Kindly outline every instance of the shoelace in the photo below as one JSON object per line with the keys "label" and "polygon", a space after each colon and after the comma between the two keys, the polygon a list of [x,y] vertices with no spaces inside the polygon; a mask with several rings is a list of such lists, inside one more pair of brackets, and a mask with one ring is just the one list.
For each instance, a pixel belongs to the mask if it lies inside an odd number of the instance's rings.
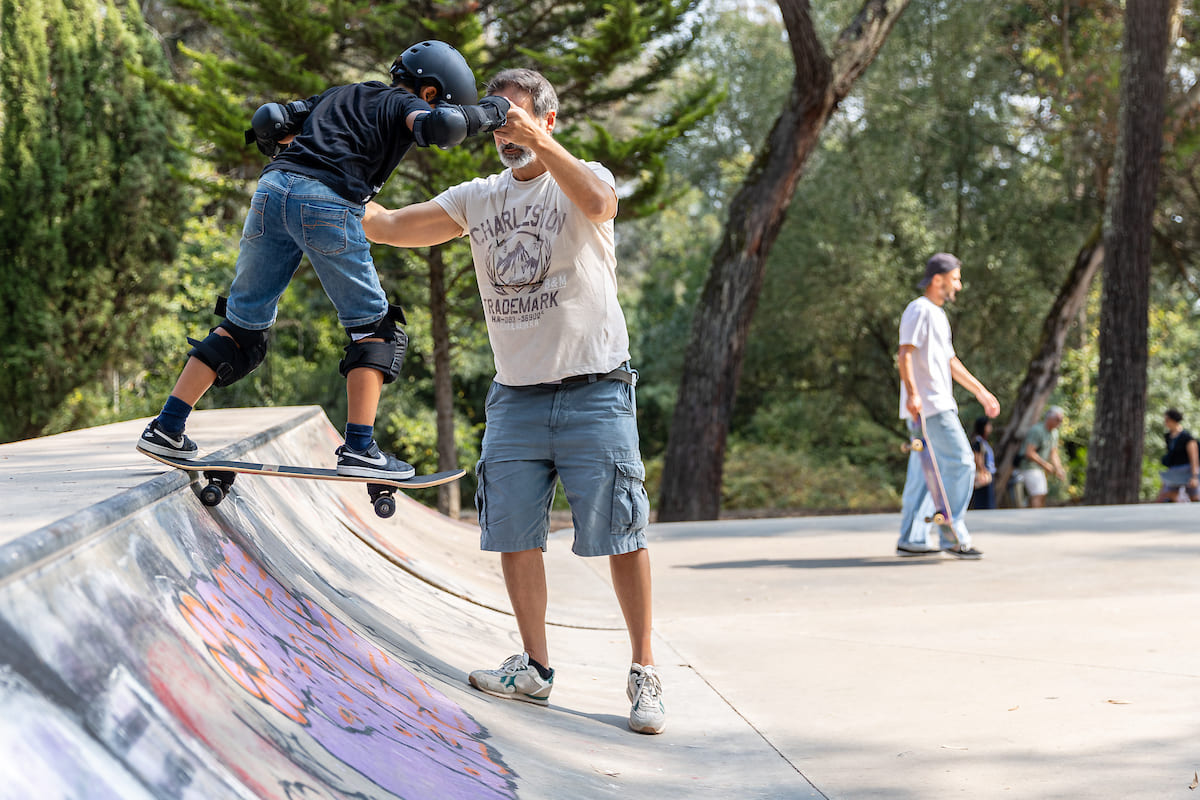
{"label": "shoelace", "polygon": [[652,704],[660,702],[661,688],[661,681],[656,671],[644,670],[638,682],[638,690],[635,702],[639,704],[644,699]]}
{"label": "shoelace", "polygon": [[501,666],[499,670],[507,674],[514,674],[525,669],[528,665],[525,659],[524,653],[509,657]]}

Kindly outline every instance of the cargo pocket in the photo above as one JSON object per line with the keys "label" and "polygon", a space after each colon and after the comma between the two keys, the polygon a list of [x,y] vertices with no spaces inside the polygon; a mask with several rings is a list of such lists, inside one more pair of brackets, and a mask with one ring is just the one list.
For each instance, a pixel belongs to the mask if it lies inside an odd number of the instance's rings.
{"label": "cargo pocket", "polygon": [[645,528],[648,522],[649,500],[644,486],[645,472],[644,466],[640,461],[616,462],[611,524],[612,534],[617,535],[626,535],[639,532]]}
{"label": "cargo pocket", "polygon": [[346,228],[349,210],[343,207],[323,206],[304,204],[301,210],[301,219],[305,244],[308,248],[325,255],[336,255],[346,250],[347,241]]}
{"label": "cargo pocket", "polygon": [[262,236],[265,230],[264,215],[268,194],[263,191],[256,191],[252,197],[249,211],[244,222],[242,235],[244,239],[254,239]]}

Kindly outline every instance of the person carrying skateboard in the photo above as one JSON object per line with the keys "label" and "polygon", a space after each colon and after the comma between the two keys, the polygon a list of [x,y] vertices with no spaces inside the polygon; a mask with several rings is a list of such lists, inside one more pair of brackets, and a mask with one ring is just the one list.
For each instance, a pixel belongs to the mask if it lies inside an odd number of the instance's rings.
{"label": "person carrying skateboard", "polygon": [[953,395],[953,382],[959,383],[976,397],[988,418],[995,418],[1001,409],[997,400],[966,368],[953,350],[951,328],[943,306],[961,291],[961,261],[949,253],[936,253],[927,261],[924,276],[918,286],[925,292],[907,306],[900,321],[897,362],[900,376],[900,415],[911,427],[923,417],[928,445],[939,467],[957,542],[951,541],[939,525],[939,544],[930,541],[931,524],[921,510],[928,502],[929,493],[918,452],[910,453],[903,495],[900,535],[896,548],[898,556],[934,555],[943,551],[960,558],[979,559],[983,554],[973,546],[964,519],[973,491],[975,462],[971,446],[958,415],[958,407]]}
{"label": "person carrying skateboard", "polygon": [[399,377],[408,340],[397,324],[405,322],[401,308],[390,304],[376,272],[362,227],[364,204],[374,197],[412,146],[450,148],[468,136],[493,130],[504,122],[508,102],[490,97],[478,106],[475,76],[461,54],[447,43],[430,40],[408,47],[390,66],[391,85],[376,80],[334,87],[306,100],[265,104],[256,111],[246,134],[270,160],[260,176],[244,224],[234,278],[228,298],[219,298],[215,313],[224,319],[201,341],[190,339],[189,359],[159,415],[148,424],[137,445],[139,449],[172,458],[195,459],[199,448],[184,432],[189,413],[211,385],[228,386],[252,372],[265,357],[279,299],[306,255],[350,338],[339,367],[347,381],[348,415],[344,444],[337,449],[337,471],[340,475],[405,480],[415,475],[412,466],[381,450],[374,440],[374,422],[383,385]]}
{"label": "person carrying skateboard", "polygon": [[608,556],[613,581],[632,645],[632,664],[625,684],[631,708],[627,724],[635,731],[655,734],[666,726],[661,684],[651,649],[651,578],[645,532],[649,510],[635,414],[635,373],[629,366],[628,329],[617,298],[614,230],[617,202],[614,176],[605,166],[576,158],[552,137],[559,102],[552,85],[538,72],[522,69],[502,71],[490,81],[488,91],[512,102],[507,123],[493,134],[505,171],[450,188],[431,200],[391,211],[369,203],[364,226],[370,239],[403,247],[432,246],[468,235],[497,372],[488,394],[476,498],[483,550],[498,551],[524,650],[499,666],[470,673],[469,682],[480,690],[506,698],[545,704],[553,686],[545,619],[548,598],[543,557],[549,531],[549,514],[557,480],[561,478],[572,512],[575,534],[573,551],[580,556]]}

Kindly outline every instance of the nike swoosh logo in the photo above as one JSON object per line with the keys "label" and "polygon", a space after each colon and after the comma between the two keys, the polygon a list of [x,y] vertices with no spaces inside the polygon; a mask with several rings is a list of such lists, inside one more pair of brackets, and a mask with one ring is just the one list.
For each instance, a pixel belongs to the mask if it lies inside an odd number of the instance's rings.
{"label": "nike swoosh logo", "polygon": [[387,458],[381,453],[379,456],[371,458],[353,453],[353,458],[369,464],[384,466],[387,464]]}
{"label": "nike swoosh logo", "polygon": [[[179,438],[173,439],[162,431],[158,429],[157,433],[174,447],[179,448],[183,446],[183,439],[182,434]],[[146,432],[143,437],[149,440],[154,438],[154,432]]]}

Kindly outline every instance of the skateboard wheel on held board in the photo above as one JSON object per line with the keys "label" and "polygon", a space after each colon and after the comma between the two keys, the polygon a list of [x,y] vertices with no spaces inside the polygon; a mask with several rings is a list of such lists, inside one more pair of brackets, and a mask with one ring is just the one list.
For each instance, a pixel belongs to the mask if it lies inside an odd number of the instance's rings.
{"label": "skateboard wheel on held board", "polygon": [[924,450],[924,442],[919,439],[914,439],[911,444],[911,449],[916,452],[920,452]]}

